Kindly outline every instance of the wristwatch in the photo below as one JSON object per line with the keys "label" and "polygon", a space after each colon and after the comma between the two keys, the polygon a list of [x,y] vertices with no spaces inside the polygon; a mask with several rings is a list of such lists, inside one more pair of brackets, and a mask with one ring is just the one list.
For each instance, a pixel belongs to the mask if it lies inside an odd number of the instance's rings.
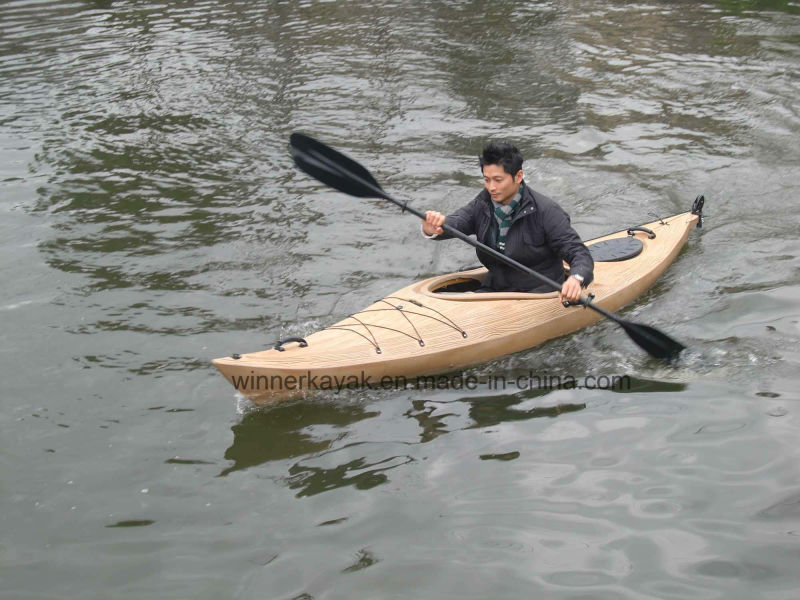
{"label": "wristwatch", "polygon": [[582,275],[575,273],[577,274],[572,274],[571,277],[575,278],[581,285],[582,287],[585,279]]}

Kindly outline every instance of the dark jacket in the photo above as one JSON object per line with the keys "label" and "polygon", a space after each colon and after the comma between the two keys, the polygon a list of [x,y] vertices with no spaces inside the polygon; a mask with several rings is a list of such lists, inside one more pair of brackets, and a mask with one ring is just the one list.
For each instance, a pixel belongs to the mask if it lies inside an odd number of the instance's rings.
{"label": "dark jacket", "polygon": [[[571,273],[582,275],[585,279],[584,286],[592,281],[594,263],[590,253],[570,224],[570,218],[556,202],[534,191],[523,183],[521,190],[521,200],[515,212],[511,226],[507,233],[504,254],[559,283],[565,280],[562,260],[569,264]],[[497,250],[498,225],[493,213],[494,207],[488,191],[484,189],[468,204],[447,217],[445,223],[467,235],[476,235],[478,241]],[[553,290],[533,277],[501,262],[481,250],[477,250],[478,259],[489,270],[480,291],[547,292]],[[445,232],[435,239],[447,239],[451,236]]]}

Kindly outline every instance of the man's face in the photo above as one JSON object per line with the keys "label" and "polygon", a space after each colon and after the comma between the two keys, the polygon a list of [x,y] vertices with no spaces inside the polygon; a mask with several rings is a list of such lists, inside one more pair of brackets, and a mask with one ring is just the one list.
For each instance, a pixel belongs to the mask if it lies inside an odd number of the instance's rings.
{"label": "man's face", "polygon": [[523,179],[522,169],[513,177],[508,173],[499,165],[485,165],[483,169],[484,183],[485,187],[490,194],[493,201],[503,204],[509,204],[517,192]]}

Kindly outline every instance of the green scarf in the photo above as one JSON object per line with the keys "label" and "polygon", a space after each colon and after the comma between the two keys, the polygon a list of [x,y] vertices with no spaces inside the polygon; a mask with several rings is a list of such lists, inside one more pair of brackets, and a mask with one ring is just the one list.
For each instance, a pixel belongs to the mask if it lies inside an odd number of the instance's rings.
{"label": "green scarf", "polygon": [[505,247],[506,235],[512,223],[514,214],[522,195],[518,192],[512,201],[507,205],[500,204],[493,201],[494,207],[494,215],[499,227],[499,231],[497,241],[497,246],[500,251],[505,252]]}

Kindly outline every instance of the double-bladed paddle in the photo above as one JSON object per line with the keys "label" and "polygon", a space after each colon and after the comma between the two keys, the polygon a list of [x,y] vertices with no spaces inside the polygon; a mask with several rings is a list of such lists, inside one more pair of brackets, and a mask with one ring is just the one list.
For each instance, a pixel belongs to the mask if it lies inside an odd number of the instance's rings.
{"label": "double-bladed paddle", "polygon": [[[352,196],[367,198],[383,198],[399,206],[404,210],[424,220],[425,214],[386,193],[367,169],[357,162],[334,149],[306,135],[299,133],[293,133],[290,138],[290,152],[298,168],[319,181],[339,191]],[[581,297],[578,304],[595,311],[621,326],[633,341],[652,356],[667,360],[675,358],[686,347],[655,328],[625,320],[597,306],[588,297]],[[441,227],[451,235],[489,254],[495,258],[537,279],[555,290],[560,292],[562,285],[493,249],[471,238],[445,223]]]}

